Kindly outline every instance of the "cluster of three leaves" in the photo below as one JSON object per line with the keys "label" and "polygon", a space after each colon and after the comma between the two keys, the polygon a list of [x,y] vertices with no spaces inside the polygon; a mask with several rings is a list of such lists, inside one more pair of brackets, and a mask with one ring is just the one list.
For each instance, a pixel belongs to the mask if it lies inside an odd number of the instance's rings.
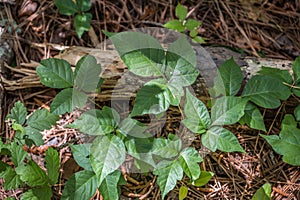
{"label": "cluster of three leaves", "polygon": [[51,113],[58,114],[63,114],[67,112],[72,112],[75,107],[82,108],[85,104],[88,98],[87,92],[92,92],[101,87],[102,79],[100,78],[101,68],[94,57],[89,55],[86,55],[79,60],[76,65],[74,73],[70,64],[66,61],[61,59],[51,58],[41,61],[41,64],[37,68],[37,73],[40,77],[40,81],[46,86],[53,88],[63,89],[56,96],[50,106]]}
{"label": "cluster of three leaves", "polygon": [[[58,152],[51,148],[46,151],[46,157],[45,157],[47,173],[36,163],[29,158],[26,151],[21,148],[23,147],[15,142],[11,142],[10,144],[3,144],[0,140],[0,152],[4,149],[10,151],[11,159],[16,167],[13,171],[12,167],[6,164],[5,169],[0,173],[0,177],[4,177],[4,189],[15,189],[24,186],[25,182],[31,189],[30,189],[22,194],[22,199],[41,199],[50,200],[52,196],[52,191],[50,185],[53,185],[57,183],[59,174],[59,157]],[[25,158],[29,159],[25,165],[24,160]]]}
{"label": "cluster of three leaves", "polygon": [[148,82],[138,91],[134,106],[132,111],[131,116],[135,116],[147,114],[159,114],[167,110],[170,105],[178,106],[184,93],[183,87],[189,86],[195,81],[199,74],[198,70],[195,68],[196,64],[196,57],[194,51],[184,35],[174,42],[175,43],[170,44],[167,51],[165,51],[156,39],[146,34],[135,32],[124,32],[109,36],[122,59],[127,66],[129,71],[139,76],[155,78]]}
{"label": "cluster of three leaves", "polygon": [[89,30],[92,17],[92,13],[86,13],[86,11],[90,10],[91,6],[91,4],[90,0],[79,0],[75,1],[71,0],[63,0],[65,1],[57,0],[53,1],[58,8],[60,13],[61,14],[69,16],[76,14],[74,21],[74,26],[77,33],[80,38],[84,32]]}
{"label": "cluster of three leaves", "polygon": [[[86,170],[94,173],[93,178],[96,178],[98,184],[101,192],[103,192],[107,195],[112,194],[116,195],[118,190],[110,188],[108,194],[100,188],[102,184],[106,184],[106,180],[114,173],[125,160],[125,156],[126,152],[130,155],[136,158],[137,163],[146,164],[152,168],[158,176],[158,183],[162,191],[163,196],[176,186],[176,180],[181,180],[183,170],[193,181],[200,177],[200,169],[197,163],[203,161],[196,150],[192,148],[186,148],[182,150],[181,141],[176,137],[170,134],[169,139],[157,138],[153,138],[150,134],[144,133],[146,126],[133,119],[127,118],[120,122],[118,114],[112,109],[105,107],[101,110],[95,110],[86,112],[70,126],[90,135],[98,135],[94,140],[92,144],[76,145],[71,146],[76,162]],[[79,188],[66,192],[65,196],[81,193]],[[89,186],[95,190],[94,182],[89,182]],[[152,156],[155,156],[160,161],[157,165]],[[120,136],[110,134],[113,132],[122,134]],[[179,170],[180,174],[174,174],[175,169]],[[179,157],[172,161],[164,160]],[[141,171],[146,171],[150,168],[142,168]],[[77,154],[82,154],[83,151],[85,155],[77,156]],[[80,172],[84,174],[89,172]]]}

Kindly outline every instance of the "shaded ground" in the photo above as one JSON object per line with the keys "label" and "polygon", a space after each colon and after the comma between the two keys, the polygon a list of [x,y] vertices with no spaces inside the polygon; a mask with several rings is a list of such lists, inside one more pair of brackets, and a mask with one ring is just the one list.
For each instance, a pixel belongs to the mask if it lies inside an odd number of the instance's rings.
{"label": "shaded ground", "polygon": [[[25,0],[17,3],[6,10],[8,16],[15,19],[21,32],[6,36],[12,40],[15,56],[15,64],[17,68],[3,72],[3,76],[7,81],[3,83],[6,92],[3,97],[1,131],[1,137],[10,138],[10,131],[3,120],[13,104],[19,99],[24,102],[29,111],[49,105],[57,91],[43,87],[38,81],[35,74],[36,63],[30,61],[38,62],[42,59],[57,55],[59,51],[56,45],[94,47],[105,40],[100,30],[116,32],[142,27],[154,26],[159,27],[174,17],[174,11],[177,1],[131,0],[94,1],[92,10],[93,16],[92,25],[94,32],[85,33],[81,40],[77,37],[71,22],[71,18],[60,15],[52,1],[40,1],[35,9],[34,3]],[[190,11],[189,16],[202,21],[203,25],[199,31],[203,37],[209,38],[207,45],[219,45],[230,46],[248,55],[261,56],[291,60],[300,54],[300,1],[266,0],[248,1],[244,0],[236,1],[201,0],[199,1],[181,1]],[[200,140],[195,140],[194,144],[203,155],[204,161],[201,165],[202,169],[214,172],[215,175],[205,187],[189,187],[189,194],[187,199],[250,199],[258,188],[268,181],[272,184],[272,198],[277,199],[300,199],[300,174],[299,167],[294,167],[282,162],[281,156],[277,155],[263,139],[258,136],[259,132],[252,130],[245,126],[236,125],[228,128],[236,134],[247,154],[215,152],[206,154],[204,149],[201,149]],[[77,117],[78,113],[73,113],[62,117],[57,126],[44,134],[45,144],[52,140],[56,141],[56,146],[60,148],[61,162],[63,163],[60,181],[61,185],[74,172],[79,170],[72,159],[69,148],[64,146],[66,142],[71,141],[77,137],[78,133],[74,130],[62,128],[65,124],[69,123]],[[125,197],[152,199],[160,199],[160,195],[153,176],[129,175],[132,179],[128,179],[130,184],[124,186],[121,194]],[[278,134],[280,130],[280,124],[283,114],[291,112],[298,103],[295,99],[290,99],[285,105],[285,109],[271,110],[262,110],[266,118],[267,129],[269,134]],[[183,179],[172,192],[168,195],[168,199],[177,199],[179,187],[187,184],[187,179]],[[0,199],[10,195],[18,197],[22,191],[5,191],[0,184]],[[55,199],[60,197],[62,189],[62,185],[55,187]],[[41,155],[45,152],[41,149],[30,150],[37,156]],[[101,199],[98,193],[93,199]],[[176,116],[175,110],[172,115]]]}

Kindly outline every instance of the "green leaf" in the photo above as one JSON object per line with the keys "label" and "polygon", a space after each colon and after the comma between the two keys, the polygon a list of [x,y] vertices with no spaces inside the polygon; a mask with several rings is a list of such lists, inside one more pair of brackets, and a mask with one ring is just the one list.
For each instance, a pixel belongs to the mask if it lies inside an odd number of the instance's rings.
{"label": "green leaf", "polygon": [[266,130],[263,117],[260,111],[253,103],[249,102],[246,105],[245,109],[245,113],[243,117],[239,120],[239,123],[243,124],[247,124],[250,127],[254,129],[265,131],[267,131]]}
{"label": "green leaf", "polygon": [[251,101],[259,106],[266,108],[275,108],[279,107],[281,103],[280,100],[287,100],[290,95],[290,91],[289,87],[285,85],[279,80],[275,78],[267,76],[259,75],[255,76],[253,76],[247,83],[243,91],[242,96],[245,97],[249,98],[250,100]]}
{"label": "green leaf", "polygon": [[77,8],[79,11],[84,12],[88,11],[91,7],[91,1],[89,0],[76,0]]}
{"label": "green leaf", "polygon": [[16,169],[16,173],[20,176],[21,180],[27,183],[30,187],[40,186],[44,185],[48,183],[48,178],[45,172],[34,162],[30,160],[27,164],[26,166],[18,166]]}
{"label": "green leaf", "polygon": [[59,10],[60,14],[66,15],[69,16],[75,14],[77,11],[77,7],[73,0],[63,0],[65,1],[59,0],[54,0],[55,7],[56,6],[57,6]]}
{"label": "green leaf", "polygon": [[11,127],[13,127],[11,128],[17,132],[21,132],[20,133],[24,134],[25,131],[23,126],[17,123],[13,123]]}
{"label": "green leaf", "polygon": [[166,90],[167,94],[169,97],[170,101],[170,105],[177,106],[180,104],[181,98],[184,94],[184,91],[182,85],[181,87],[179,82],[179,84],[174,82],[173,83],[169,83],[167,86]]}
{"label": "green leaf", "polygon": [[297,121],[300,121],[300,105],[299,105],[295,108],[294,113],[295,117]]}
{"label": "green leaf", "polygon": [[240,146],[239,142],[233,133],[224,128],[216,126],[212,126],[205,134],[203,134],[201,138],[203,145],[210,149],[210,150],[214,152],[218,149],[225,152],[235,152],[233,151],[241,152],[245,152],[241,146]]}
{"label": "green leaf", "polygon": [[188,89],[186,89],[186,100],[184,106],[184,111],[186,118],[182,121],[185,126],[195,133],[204,133],[211,123],[210,117],[207,109],[205,105],[199,99],[192,95]]}
{"label": "green leaf", "polygon": [[300,81],[300,56],[298,56],[293,63],[292,66],[293,71],[294,79],[295,84],[298,84]]}
{"label": "green leaf", "polygon": [[216,78],[214,80],[214,92],[215,92],[217,96],[221,94],[228,96],[233,96],[237,94],[241,87],[243,79],[243,75],[240,66],[238,66],[232,57],[228,60],[223,63],[218,69],[218,73]]}
{"label": "green leaf", "polygon": [[93,169],[96,174],[98,179],[98,183],[101,184],[108,174],[112,173],[114,171],[119,168],[121,164],[125,161],[125,156],[126,152],[125,150],[125,146],[122,140],[118,137],[113,135],[108,135],[110,136],[105,136],[103,137],[99,136],[94,140],[90,150],[91,155],[90,156],[91,164]]}
{"label": "green leaf", "polygon": [[198,28],[201,24],[201,22],[193,19],[188,19],[185,24],[185,27],[190,31],[191,31]]}
{"label": "green leaf", "polygon": [[145,173],[149,171],[152,167],[156,165],[156,164],[153,159],[151,151],[153,144],[154,138],[152,137],[148,137],[150,138],[136,138],[128,140],[125,143],[126,149],[128,154],[137,159],[134,160],[137,167],[140,171],[141,169],[141,173],[145,172]]}
{"label": "green leaf", "polygon": [[90,199],[95,193],[97,189],[98,185],[97,177],[95,173],[91,171],[84,170],[76,173],[72,175],[70,179],[67,182],[64,188],[61,200],[79,200]]}
{"label": "green leaf", "polygon": [[56,124],[56,122],[59,118],[59,116],[49,112],[45,109],[40,109],[42,110],[36,110],[29,118],[27,122],[27,124],[31,127],[43,131],[41,130],[46,130],[51,128],[51,126]]}
{"label": "green leaf", "polygon": [[59,175],[59,171],[60,159],[57,151],[52,148],[48,148],[47,152],[46,150],[46,155],[45,159],[47,172],[48,172],[49,182],[51,185],[55,185],[53,184],[57,183]]}
{"label": "green leaf", "polygon": [[127,66],[129,70],[130,71],[135,74],[140,76],[147,77],[156,76],[161,76],[163,75],[164,65],[163,66],[164,60],[164,51],[161,49],[154,49],[149,48],[145,49],[141,49],[137,50],[127,53],[122,56],[121,57],[124,62]]}
{"label": "green leaf", "polygon": [[119,170],[115,170],[114,172],[106,176],[102,183],[101,184],[99,188],[101,194],[105,200],[114,200],[119,199],[119,191],[118,184],[121,176],[121,172]]}
{"label": "green leaf", "polygon": [[114,45],[122,59],[132,73],[142,76],[148,77],[151,76],[162,76],[165,60],[165,53],[159,42],[153,37],[147,34],[138,32],[121,32],[110,37]]}
{"label": "green leaf", "polygon": [[62,59],[52,58],[48,58],[50,59],[42,60],[40,64],[37,68],[36,71],[40,78],[41,83],[45,85],[46,86],[53,88],[65,88],[72,87],[74,81],[73,72],[69,63],[66,61]]}
{"label": "green leaf", "polygon": [[271,189],[272,191],[271,184],[269,183],[265,183],[262,187],[257,190],[251,200],[271,200]]}
{"label": "green leaf", "polygon": [[284,70],[276,68],[262,66],[261,70],[257,72],[259,73],[257,74],[267,75],[265,76],[270,76],[279,80],[282,82],[290,84],[292,84],[293,80],[290,74],[289,70]]}
{"label": "green leaf", "polygon": [[[183,35],[181,35],[177,40],[169,45],[167,51],[167,55],[169,52],[170,56],[169,58],[174,58],[170,60],[167,60],[167,64],[171,65],[173,70],[172,72],[176,74],[177,72],[178,74],[177,69],[182,75],[186,75],[188,73],[183,73],[189,70],[182,70],[188,67],[192,68],[195,70],[197,63],[197,58],[195,52],[195,51],[188,40],[187,41],[187,36]],[[180,65],[178,67],[178,60],[179,58],[184,60],[191,66],[184,67]]]}
{"label": "green leaf", "polygon": [[192,38],[192,41],[196,43],[205,44],[207,39],[208,38],[204,38],[200,36],[196,36]]}
{"label": "green leaf", "polygon": [[84,107],[88,98],[86,94],[74,88],[68,88],[61,91],[57,94],[53,100],[53,101],[50,106],[51,113],[56,114],[64,114],[68,112],[72,112],[76,107],[80,108]]}
{"label": "green leaf", "polygon": [[192,37],[193,38],[197,36],[199,32],[198,33],[198,29],[193,29],[195,30],[191,30],[189,34],[191,38]]}
{"label": "green leaf", "polygon": [[25,130],[25,134],[26,134],[25,138],[25,142],[30,148],[32,145],[39,146],[44,144],[44,139],[43,141],[42,135],[38,129],[33,128],[29,126],[28,126],[24,128]]}
{"label": "green leaf", "polygon": [[175,13],[178,18],[182,21],[184,21],[187,15],[187,9],[179,3],[178,3],[177,7],[176,5]]}
{"label": "green leaf", "polygon": [[145,138],[149,137],[149,135],[144,133],[147,129],[147,126],[144,124],[134,119],[130,118],[125,118],[121,123],[119,129],[120,132],[125,136],[130,136],[138,138]]}
{"label": "green leaf", "polygon": [[117,112],[113,109],[106,106],[104,106],[102,110],[90,110],[85,112],[76,120],[70,125],[68,127],[79,129],[81,133],[82,132],[89,135],[104,135],[113,132],[119,123],[120,117]]}
{"label": "green leaf", "polygon": [[27,155],[27,153],[22,147],[22,145],[20,145],[15,142],[11,142],[10,145],[11,155],[11,159],[16,167],[17,166],[24,164],[23,163],[23,161]]}
{"label": "green leaf", "polygon": [[96,90],[98,86],[98,84],[101,78],[100,79],[101,68],[100,64],[97,64],[97,61],[94,56],[89,55],[85,55],[87,56],[84,56],[77,62],[74,74],[74,80],[75,88],[81,91],[81,90],[91,92]]}
{"label": "green leaf", "polygon": [[298,166],[300,166],[300,129],[299,129],[293,125],[283,125],[280,133],[279,136],[275,135],[268,135],[270,136],[260,134],[260,136],[266,139],[269,144],[271,145],[275,152],[281,155],[283,155],[283,161],[291,165]]}
{"label": "green leaf", "polygon": [[[36,187],[32,189],[34,195],[40,200],[40,199],[47,200],[51,200],[52,195],[52,191],[50,187],[51,186],[45,185],[37,187]],[[30,198],[29,200],[31,200]]]}
{"label": "green leaf", "polygon": [[164,23],[164,27],[169,29],[171,30],[175,30],[179,32],[183,32],[185,31],[185,27],[183,25],[181,21],[177,20],[172,20],[168,21],[165,25]]}
{"label": "green leaf", "polygon": [[188,187],[184,186],[181,186],[179,190],[179,200],[182,200],[186,198],[188,193]]}
{"label": "green leaf", "polygon": [[21,180],[19,175],[10,167],[7,167],[5,172],[4,173],[4,189],[7,190],[16,189],[23,186],[24,184],[22,180]]}
{"label": "green leaf", "polygon": [[74,26],[77,34],[80,39],[82,35],[85,31],[89,31],[89,30],[91,26],[92,14],[90,13],[83,13],[81,14],[77,14],[75,17],[74,22]]}
{"label": "green leaf", "polygon": [[170,104],[170,100],[168,94],[163,85],[160,85],[152,82],[148,82],[138,91],[133,109],[131,113],[131,116],[137,116],[147,114],[159,114],[165,111],[169,108]]}
{"label": "green leaf", "polygon": [[14,107],[10,110],[10,114],[7,115],[6,119],[11,119],[15,120],[15,122],[21,125],[23,125],[25,122],[27,114],[27,111],[24,105],[21,101],[17,101],[14,105]]}
{"label": "green leaf", "polygon": [[244,114],[244,110],[247,103],[247,99],[242,99],[241,97],[229,96],[224,96],[215,100],[211,110],[211,115],[212,125],[226,125],[233,124],[239,121],[239,120]]}
{"label": "green leaf", "polygon": [[34,194],[32,189],[27,191],[21,196],[21,200],[39,200],[39,198],[35,195]]}
{"label": "green leaf", "polygon": [[168,76],[170,77],[168,82],[171,84],[177,85],[182,87],[191,85],[195,82],[199,74],[198,70],[195,67],[195,65],[193,65],[186,60],[180,55],[175,54],[168,52],[167,53],[167,64],[169,69],[168,69],[170,73]]}
{"label": "green leaf", "polygon": [[296,128],[297,126],[297,122],[295,120],[294,116],[290,114],[286,114],[284,117],[284,119],[282,121],[281,126],[282,130],[284,126],[292,126]]}
{"label": "green leaf", "polygon": [[161,191],[162,199],[164,199],[164,198],[168,192],[172,190],[176,185],[177,180],[181,180],[183,176],[183,171],[179,163],[175,160],[173,162],[167,161],[162,161],[159,163],[157,168],[153,173],[158,176],[157,179],[157,183]]}
{"label": "green leaf", "polygon": [[200,187],[206,185],[214,174],[213,172],[201,171],[201,173],[198,179],[192,182],[193,185],[197,187]]}
{"label": "green leaf", "polygon": [[93,171],[90,161],[89,156],[90,158],[90,150],[91,144],[82,144],[74,145],[70,144],[70,145],[72,152],[74,158],[77,164],[86,170]]}
{"label": "green leaf", "polygon": [[190,179],[195,180],[199,178],[200,174],[200,168],[198,163],[203,161],[203,160],[199,154],[195,149],[191,147],[186,147],[188,148],[183,149],[179,157],[179,162],[182,168],[185,173]]}
{"label": "green leaf", "polygon": [[181,149],[182,145],[181,141],[179,138],[175,137],[174,139],[156,138],[154,139],[153,144],[151,151],[152,154],[155,155],[159,156],[163,158],[172,158],[178,155]]}

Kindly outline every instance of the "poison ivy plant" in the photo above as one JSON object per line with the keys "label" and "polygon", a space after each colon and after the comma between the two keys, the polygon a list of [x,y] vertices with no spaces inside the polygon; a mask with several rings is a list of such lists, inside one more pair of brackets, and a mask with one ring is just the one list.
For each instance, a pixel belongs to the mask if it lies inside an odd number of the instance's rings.
{"label": "poison ivy plant", "polygon": [[[94,109],[86,111],[68,127],[77,129],[92,138],[91,143],[85,144],[70,145],[75,161],[84,169],[76,173],[68,180],[63,191],[63,199],[90,199],[98,189],[105,199],[119,199],[120,186],[125,183],[119,169],[124,164],[126,156],[131,156],[133,161],[134,169],[140,172],[147,172],[152,171],[157,177],[157,182],[163,199],[176,185],[177,181],[182,179],[184,174],[190,179],[190,184],[200,187],[206,184],[214,174],[200,170],[199,163],[203,160],[195,148],[184,146],[182,140],[177,136],[169,133],[167,138],[161,137],[155,138],[147,130],[147,126],[132,117],[148,114],[159,115],[168,110],[171,105],[181,107],[180,103],[185,96],[183,123],[190,131],[196,134],[201,134],[201,140],[203,145],[214,152],[218,150],[226,152],[245,152],[234,134],[222,126],[234,124],[238,122],[262,131],[266,130],[260,108],[276,108],[293,93],[297,95],[297,81],[300,67],[297,59],[293,65],[294,77],[283,70],[275,70],[265,67],[249,80],[242,90],[243,75],[240,67],[231,59],[227,61],[220,67],[212,90],[211,109],[207,108],[203,102],[193,95],[187,87],[194,83],[200,73],[196,68],[196,56],[193,49],[184,36],[180,37],[165,50],[156,39],[146,34],[131,32],[124,32],[115,34],[107,33],[130,72],[149,80],[137,92],[133,108],[129,116],[123,120],[114,109],[105,106],[101,109]],[[86,93],[93,92],[101,86],[99,76],[101,69],[92,56],[84,56],[76,65],[74,73],[66,61],[55,59],[43,60],[37,71],[43,84],[53,88],[63,89],[55,98],[50,106],[52,115],[70,112],[76,107],[82,107],[88,99]],[[276,152],[282,155],[284,161],[294,165],[299,165],[297,156],[299,151],[297,123],[293,116],[287,115],[283,123],[281,132],[279,136],[262,136],[271,144]],[[21,106],[11,111],[12,125],[15,130],[22,133],[32,129],[39,130],[50,126],[39,122],[39,118],[33,115],[26,122],[24,110]],[[20,148],[10,147],[16,149],[16,153],[12,153],[12,161],[17,164],[25,157]],[[17,179],[12,178],[15,172],[11,170],[7,179],[12,185],[16,185]],[[180,19],[185,21],[186,15],[184,9],[178,8],[177,12]],[[184,197],[187,193],[188,188],[182,187],[180,199]],[[298,107],[295,111],[295,116],[300,119]],[[46,113],[36,113],[38,115],[49,118]],[[55,176],[46,180],[54,183]],[[48,170],[48,177],[52,176],[53,170]],[[0,168],[7,169],[6,165],[1,163]],[[39,171],[41,177],[46,175]],[[42,178],[40,185],[46,181]],[[28,125],[23,129],[25,121]],[[28,197],[34,193],[29,191]]]}
{"label": "poison ivy plant", "polygon": [[218,149],[227,152],[237,151],[244,152],[237,139],[230,131],[222,127],[222,125],[227,124],[233,124],[239,121],[239,119],[243,116],[244,112],[244,108],[247,102],[247,101],[242,99],[238,97],[225,97],[218,99],[212,108],[211,117],[204,104],[197,98],[190,93],[189,90],[186,90],[186,100],[184,110],[184,112],[187,117],[183,120],[183,124],[192,131],[199,134],[203,134],[201,138],[203,145],[210,149],[211,151],[215,151]]}
{"label": "poison ivy plant", "polygon": [[[181,180],[183,172],[193,180],[197,180],[201,172],[198,163],[203,160],[194,148],[188,147],[182,149],[182,142],[177,136],[170,134],[167,139],[163,138],[153,138],[152,135],[147,133],[143,124],[131,118],[126,118],[121,121],[119,115],[111,108],[105,107],[101,110],[91,110],[84,113],[68,127],[76,128],[85,133],[96,137],[91,144],[71,145],[72,152],[77,163],[87,171],[91,172],[89,180],[95,177],[96,182],[86,182],[86,187],[91,188],[86,197],[90,197],[95,193],[97,188],[106,199],[115,199],[119,193],[118,187],[120,184],[121,177],[118,168],[124,163],[126,154],[131,155],[137,163],[141,164],[142,162],[148,165],[149,169],[154,170],[158,177],[158,183],[164,196],[177,185],[175,180]],[[76,185],[66,187],[64,194],[64,198],[68,199],[78,190],[82,186]],[[178,176],[173,172],[173,164],[182,175]],[[93,117],[94,117],[90,126],[86,129],[86,122]],[[71,183],[66,184],[73,184],[76,174],[70,179]],[[136,165],[138,169],[142,165]],[[97,184],[96,188],[91,185]],[[168,167],[169,171],[163,167]]]}
{"label": "poison ivy plant", "polygon": [[300,164],[300,129],[297,128],[297,123],[294,118],[293,116],[288,114],[289,115],[286,115],[282,123],[281,128],[282,129],[279,135],[269,135],[269,136],[260,134],[262,135],[259,135],[267,140],[267,141],[278,154],[283,155],[283,161],[288,163],[292,165],[299,166]]}
{"label": "poison ivy plant", "polygon": [[56,124],[56,122],[59,118],[59,116],[49,112],[45,109],[37,110],[30,115],[26,121],[27,113],[25,106],[19,101],[14,104],[14,106],[9,113],[5,119],[10,122],[12,128],[15,132],[15,139],[22,145],[26,145],[30,147],[33,145],[38,146],[42,145],[44,141],[43,140],[40,131],[46,130],[51,128],[51,126]]}
{"label": "poison ivy plant", "polygon": [[[124,32],[111,35],[109,33],[111,39],[125,64],[131,72],[137,75],[145,77],[151,77],[155,78],[148,82],[138,91],[137,95],[131,116],[135,116],[147,114],[158,114],[167,110],[171,104],[173,106],[178,106],[181,98],[184,94],[183,87],[189,86],[195,81],[199,74],[198,70],[196,68],[196,57],[194,51],[184,35],[169,46],[168,50],[165,52],[158,41],[154,38],[146,34],[134,32]],[[182,52],[177,49],[184,49],[184,55],[176,54]]]}
{"label": "poison ivy plant", "polygon": [[4,188],[7,190],[16,189],[21,187],[25,188],[21,198],[24,199],[51,199],[52,195],[51,185],[52,186],[58,182],[59,169],[59,156],[57,151],[52,148],[47,149],[45,159],[45,166],[47,173],[36,163],[31,158],[23,148],[26,145],[30,147],[33,145],[39,146],[43,144],[42,136],[40,132],[41,131],[52,128],[50,127],[55,124],[59,117],[57,115],[50,113],[44,109],[35,111],[27,119],[27,112],[25,106],[19,101],[14,104],[14,106],[5,119],[10,122],[12,129],[16,132],[13,140],[4,145],[2,141],[0,141],[0,155],[8,156],[14,165],[8,165],[0,160],[0,178],[4,178]]}
{"label": "poison ivy plant", "polygon": [[206,39],[198,35],[199,33],[199,31],[198,30],[202,23],[199,21],[192,19],[186,19],[187,17],[188,12],[186,8],[182,5],[180,3],[176,6],[175,13],[175,14],[178,18],[178,20],[171,20],[164,25],[165,28],[169,28],[169,29],[178,31],[179,32],[183,32],[188,31],[189,35],[192,39],[195,42],[203,44],[203,42],[204,44]]}
{"label": "poison ivy plant", "polygon": [[86,11],[90,10],[91,6],[91,1],[89,0],[79,0],[75,1],[71,0],[54,0],[54,3],[59,10],[60,14],[66,15],[68,16],[75,15],[74,21],[73,24],[75,28],[77,34],[80,39],[82,35],[85,31],[89,31],[91,24],[92,14]]}
{"label": "poison ivy plant", "polygon": [[46,86],[53,88],[63,89],[56,96],[50,106],[50,111],[55,114],[62,114],[73,111],[75,107],[82,108],[85,104],[88,98],[86,93],[94,91],[100,87],[102,80],[99,76],[101,72],[101,68],[94,57],[89,55],[86,55],[79,60],[75,68],[75,72],[72,71],[71,66],[68,62],[62,59],[51,58],[41,61],[40,65],[36,68],[37,73],[40,77],[40,81]]}

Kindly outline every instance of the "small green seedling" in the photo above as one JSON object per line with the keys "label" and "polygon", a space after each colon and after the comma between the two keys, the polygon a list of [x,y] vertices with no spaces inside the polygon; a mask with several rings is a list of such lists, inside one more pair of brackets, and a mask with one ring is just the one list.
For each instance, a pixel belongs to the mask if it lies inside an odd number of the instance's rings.
{"label": "small green seedling", "polygon": [[179,3],[176,7],[175,13],[176,15],[179,19],[171,20],[164,25],[164,27],[173,30],[175,30],[179,32],[183,32],[187,31],[189,32],[189,36],[192,38],[193,42],[200,43],[202,44],[205,43],[205,38],[198,36],[198,30],[202,23],[201,22],[194,19],[185,19],[187,18],[187,14],[188,12],[186,8]]}
{"label": "small green seedling", "polygon": [[91,4],[90,0],[79,0],[75,1],[71,0],[54,0],[54,4],[58,7],[60,14],[69,16],[73,15],[75,16],[74,21],[74,26],[77,34],[80,39],[82,35],[85,31],[89,31],[91,24],[92,14],[88,12],[87,11],[91,9]]}

